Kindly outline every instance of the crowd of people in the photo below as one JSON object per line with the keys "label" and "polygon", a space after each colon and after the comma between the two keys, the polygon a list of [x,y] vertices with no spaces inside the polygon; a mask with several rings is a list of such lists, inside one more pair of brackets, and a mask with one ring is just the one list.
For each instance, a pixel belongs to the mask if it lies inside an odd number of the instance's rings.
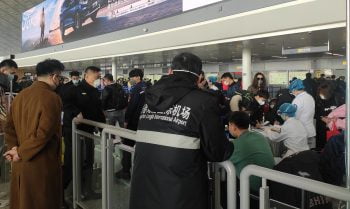
{"label": "crowd of people", "polygon": [[[207,162],[217,162],[230,160],[236,168],[238,180],[240,173],[245,166],[252,164],[297,175],[308,173],[305,177],[337,185],[342,185],[345,172],[344,147],[345,113],[345,84],[343,76],[337,79],[333,76],[329,79],[322,75],[317,79],[312,77],[311,73],[306,74],[306,79],[293,78],[287,88],[280,90],[275,98],[270,97],[267,79],[263,73],[256,73],[248,90],[242,89],[242,78],[236,78],[230,73],[223,73],[219,79],[212,76],[207,78],[202,70],[202,61],[196,55],[189,53],[182,53],[174,57],[169,73],[153,84],[144,78],[143,69],[132,69],[129,74],[129,80],[114,78],[111,74],[101,75],[101,69],[95,66],[90,66],[85,69],[82,76],[78,71],[71,71],[69,83],[61,75],[65,68],[59,60],[49,59],[39,63],[36,67],[37,80],[21,90],[14,100],[3,124],[7,149],[4,157],[12,163],[11,194],[10,209],[42,209],[69,208],[65,202],[63,192],[72,181],[72,119],[82,118],[136,131],[137,142],[123,137],[122,143],[135,148],[135,156],[133,165],[130,152],[123,152],[121,162],[123,168],[115,173],[117,179],[131,180],[130,209],[154,209],[158,208],[175,209],[200,209],[209,208]],[[84,142],[84,152],[82,168],[82,200],[101,199],[101,194],[95,192],[92,183],[94,156],[94,141],[86,138]],[[271,182],[271,192],[273,198],[297,207],[301,205],[301,191]],[[13,79],[18,65],[12,60],[6,60],[0,63],[0,85],[4,88],[8,88],[8,81]],[[310,208],[331,208],[331,203],[321,195],[308,194],[306,200]],[[253,177],[250,184],[252,193],[258,195],[261,180]],[[77,128],[91,134],[100,130],[87,125],[79,124]],[[64,142],[64,163],[61,162],[61,134]],[[252,200],[250,208],[257,208],[259,202]]]}

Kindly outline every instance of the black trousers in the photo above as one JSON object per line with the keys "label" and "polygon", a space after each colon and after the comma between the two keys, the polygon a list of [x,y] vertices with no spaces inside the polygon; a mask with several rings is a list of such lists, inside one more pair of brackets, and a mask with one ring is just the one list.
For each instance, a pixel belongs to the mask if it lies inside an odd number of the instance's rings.
{"label": "black trousers", "polygon": [[[131,153],[129,152],[123,151],[122,154],[122,160],[121,162],[122,166],[122,170],[125,172],[130,172],[131,166],[132,166],[131,157]],[[133,147],[135,145],[135,141],[123,138],[122,141],[124,145],[125,143],[125,145]]]}
{"label": "black trousers", "polygon": [[72,179],[72,137],[72,129],[70,128],[63,128],[63,134],[65,146],[64,158],[63,175],[63,189],[66,189],[70,183]]}

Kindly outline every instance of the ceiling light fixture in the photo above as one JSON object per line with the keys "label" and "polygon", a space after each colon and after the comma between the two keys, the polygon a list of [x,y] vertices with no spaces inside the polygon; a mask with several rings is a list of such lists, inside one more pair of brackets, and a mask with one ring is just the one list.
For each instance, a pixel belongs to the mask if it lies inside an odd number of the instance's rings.
{"label": "ceiling light fixture", "polygon": [[289,57],[281,56],[270,56],[273,58],[283,59],[287,59]]}

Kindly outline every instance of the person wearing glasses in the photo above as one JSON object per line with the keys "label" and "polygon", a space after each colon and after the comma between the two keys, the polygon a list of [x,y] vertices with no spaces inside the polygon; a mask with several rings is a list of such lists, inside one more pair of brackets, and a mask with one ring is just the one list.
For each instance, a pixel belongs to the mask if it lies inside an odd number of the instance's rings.
{"label": "person wearing glasses", "polygon": [[62,103],[60,97],[55,91],[60,84],[61,78],[61,73],[65,67],[60,61],[49,59],[37,64],[36,69],[38,80],[31,86],[27,88],[17,95],[12,104],[10,112],[7,116],[7,120],[5,128],[5,139],[8,146],[8,150],[3,156],[12,163],[10,202],[10,209],[20,208],[25,209],[60,209],[62,193],[61,174],[61,117]]}
{"label": "person wearing glasses", "polygon": [[258,72],[260,73],[256,73],[253,80],[252,84],[247,90],[253,94],[255,94],[259,91],[262,90],[267,90],[267,84],[266,79],[264,75],[265,74]]}

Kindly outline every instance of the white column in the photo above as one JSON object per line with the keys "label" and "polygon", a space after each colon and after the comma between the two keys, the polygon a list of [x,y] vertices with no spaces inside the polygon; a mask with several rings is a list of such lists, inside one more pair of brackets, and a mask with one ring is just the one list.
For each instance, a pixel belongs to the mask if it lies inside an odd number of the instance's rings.
{"label": "white column", "polygon": [[117,80],[117,63],[116,58],[113,58],[112,61],[112,75],[115,81]]}
{"label": "white column", "polygon": [[243,46],[242,59],[242,81],[243,89],[246,90],[251,85],[252,79],[252,66],[251,51],[251,47],[249,42],[248,41],[243,43],[244,48]]}

